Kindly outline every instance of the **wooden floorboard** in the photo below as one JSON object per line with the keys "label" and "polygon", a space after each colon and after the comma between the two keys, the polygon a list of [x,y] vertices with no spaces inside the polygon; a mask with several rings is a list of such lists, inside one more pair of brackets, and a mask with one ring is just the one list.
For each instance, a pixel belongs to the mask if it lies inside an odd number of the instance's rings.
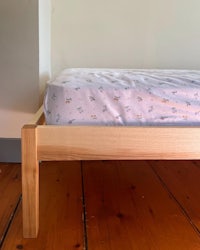
{"label": "wooden floorboard", "polygon": [[193,228],[179,205],[167,191],[149,165],[143,161],[108,161],[100,162],[86,162],[83,164],[86,210],[87,226],[87,236],[88,250],[144,250],[148,249],[157,250],[191,250],[200,249],[200,239],[198,234]]}
{"label": "wooden floorboard", "polygon": [[[82,163],[83,177],[81,173],[81,162],[50,162],[42,163],[40,169],[40,231],[37,239],[22,239],[22,224],[21,203],[18,207],[11,224],[10,219],[19,201],[21,190],[20,166],[15,164],[0,164],[0,231],[3,236],[9,223],[10,227],[3,243],[1,250],[15,250],[19,249],[32,250],[68,250],[72,249],[91,250],[194,250],[200,249],[199,223],[200,205],[199,186],[200,172],[200,162],[184,161],[88,161]],[[82,187],[82,177],[84,182]]]}
{"label": "wooden floorboard", "polygon": [[150,163],[153,169],[162,181],[166,187],[172,194],[182,207],[187,214],[188,218],[196,229],[200,232],[200,162],[196,161],[152,161]]}
{"label": "wooden floorboard", "polygon": [[18,249],[29,250],[57,250],[84,249],[84,240],[82,216],[82,188],[81,179],[80,162],[50,162],[46,163],[42,163],[40,169],[40,227],[39,234],[37,239],[22,239],[22,218],[21,205],[18,209],[3,245],[2,250],[14,250]]}
{"label": "wooden floorboard", "polygon": [[5,164],[1,163],[0,166],[0,247],[3,241],[8,227],[11,220],[16,207],[21,195],[21,171],[20,164]]}

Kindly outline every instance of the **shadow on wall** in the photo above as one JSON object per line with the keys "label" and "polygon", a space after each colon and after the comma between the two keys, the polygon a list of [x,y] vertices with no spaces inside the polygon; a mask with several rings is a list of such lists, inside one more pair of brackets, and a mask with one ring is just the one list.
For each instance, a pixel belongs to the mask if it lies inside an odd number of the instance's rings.
{"label": "shadow on wall", "polygon": [[[23,95],[18,96],[14,96],[16,97],[12,99],[12,96],[10,100],[9,96],[6,100],[1,98],[0,101],[0,108],[4,110],[8,110],[21,112],[26,113],[35,113],[38,108],[39,104],[39,102],[32,101],[31,99],[35,99],[34,98],[32,94],[33,93],[26,93],[26,96],[21,96]],[[7,95],[6,93],[5,96]]]}
{"label": "shadow on wall", "polygon": [[3,78],[3,74],[1,74],[3,80],[0,80],[1,87],[0,92],[0,108],[6,110],[18,111],[26,113],[35,113],[40,105],[42,105],[46,84],[50,77],[48,72],[43,72],[45,73],[41,73],[40,77],[34,77],[35,81],[26,77],[28,79],[23,79],[23,78],[19,76],[14,78],[10,75],[7,75],[7,76]]}
{"label": "shadow on wall", "polygon": [[40,73],[40,78],[39,93],[40,93],[39,96],[39,106],[41,106],[43,102],[44,96],[45,91],[47,83],[51,77],[50,76],[50,72],[45,71],[45,72]]}
{"label": "shadow on wall", "polygon": [[18,80],[15,79],[15,81],[3,81],[4,85],[2,84],[1,83],[0,100],[0,108],[6,110],[18,111],[26,113],[33,113],[38,109],[39,103],[39,86],[38,82],[27,83],[27,85],[22,81],[23,84],[20,84],[20,79]]}
{"label": "shadow on wall", "polygon": [[39,105],[39,61],[38,28],[38,1],[30,0],[29,1],[25,0],[16,1],[10,0],[1,0],[0,3],[0,77],[0,108],[4,110],[10,110],[31,113],[35,112]]}

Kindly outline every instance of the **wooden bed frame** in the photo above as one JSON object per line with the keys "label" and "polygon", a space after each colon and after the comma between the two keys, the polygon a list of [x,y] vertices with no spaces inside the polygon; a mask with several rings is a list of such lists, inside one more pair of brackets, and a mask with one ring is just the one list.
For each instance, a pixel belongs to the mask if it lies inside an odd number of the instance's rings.
{"label": "wooden bed frame", "polygon": [[26,238],[36,238],[39,230],[39,161],[70,160],[123,160],[127,159],[131,160],[140,159],[200,159],[200,127],[147,127],[99,126],[61,126],[45,125],[42,106],[35,116],[34,120],[29,124],[25,125],[22,129],[22,183],[23,205],[23,236]]}

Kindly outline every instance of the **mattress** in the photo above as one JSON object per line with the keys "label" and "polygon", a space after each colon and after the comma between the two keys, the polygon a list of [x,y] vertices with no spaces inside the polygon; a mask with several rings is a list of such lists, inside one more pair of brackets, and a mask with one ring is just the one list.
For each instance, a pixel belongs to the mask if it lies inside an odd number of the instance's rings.
{"label": "mattress", "polygon": [[200,71],[190,70],[143,70],[121,69],[66,69],[57,77],[48,83],[44,99],[44,112],[47,124],[52,125],[106,125],[151,126],[176,126],[192,125],[190,126],[200,125]]}

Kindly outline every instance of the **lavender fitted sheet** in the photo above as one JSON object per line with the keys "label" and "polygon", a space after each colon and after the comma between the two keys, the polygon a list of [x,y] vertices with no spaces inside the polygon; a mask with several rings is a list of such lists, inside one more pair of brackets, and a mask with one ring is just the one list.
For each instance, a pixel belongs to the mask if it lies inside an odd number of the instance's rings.
{"label": "lavender fitted sheet", "polygon": [[190,70],[143,70],[121,69],[65,69],[55,80],[48,82],[44,102],[44,111],[46,119],[46,123],[50,125],[142,125],[147,126],[192,125],[200,125],[200,71]]}

